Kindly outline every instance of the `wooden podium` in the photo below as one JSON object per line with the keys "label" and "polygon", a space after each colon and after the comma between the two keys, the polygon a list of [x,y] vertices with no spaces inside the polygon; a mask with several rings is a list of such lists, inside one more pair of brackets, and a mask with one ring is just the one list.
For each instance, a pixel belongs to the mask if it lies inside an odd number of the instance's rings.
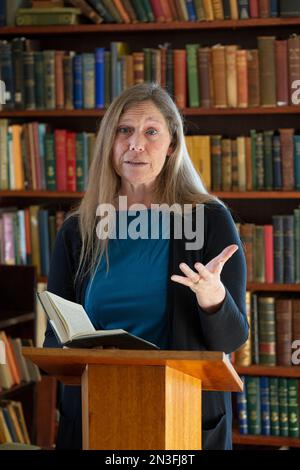
{"label": "wooden podium", "polygon": [[63,349],[23,348],[23,353],[42,369],[67,385],[81,385],[82,393],[82,413],[83,449],[124,450],[201,450],[201,390],[230,391],[242,391],[243,384],[235,370],[223,352],[173,351],[148,351],[109,349]]}

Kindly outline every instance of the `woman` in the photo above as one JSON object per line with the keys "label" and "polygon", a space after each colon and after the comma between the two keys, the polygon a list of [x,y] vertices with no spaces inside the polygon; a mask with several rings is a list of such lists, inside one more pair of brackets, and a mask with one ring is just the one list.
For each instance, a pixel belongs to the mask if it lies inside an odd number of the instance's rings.
{"label": "woman", "polygon": [[[181,117],[171,97],[155,83],[145,83],[129,88],[111,104],[102,121],[98,134],[86,193],[78,209],[66,220],[57,236],[48,283],[48,290],[84,306],[96,329],[123,328],[156,344],[163,349],[180,350],[217,350],[230,353],[240,347],[247,339],[248,331],[245,309],[246,269],[242,246],[230,212],[217,198],[208,194],[187,153]],[[99,204],[109,204],[117,210],[117,222],[124,209],[118,202],[126,196],[128,208],[133,204],[143,204],[146,216],[150,219],[152,203],[183,206],[189,204],[192,208],[191,215],[195,222],[197,208],[204,207],[203,246],[198,249],[187,249],[185,233],[181,238],[175,237],[171,227],[169,240],[160,230],[158,239],[124,239],[105,238],[98,225]],[[203,392],[203,449],[231,449],[231,393]],[[64,387],[60,409],[60,423],[56,448],[81,448],[81,421],[80,388]],[[52,331],[48,326],[44,346],[59,347]]]}

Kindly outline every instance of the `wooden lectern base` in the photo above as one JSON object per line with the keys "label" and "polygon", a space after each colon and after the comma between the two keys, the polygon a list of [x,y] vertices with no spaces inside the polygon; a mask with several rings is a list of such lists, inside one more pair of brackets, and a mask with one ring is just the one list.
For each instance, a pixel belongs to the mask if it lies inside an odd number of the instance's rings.
{"label": "wooden lectern base", "polygon": [[169,367],[146,366],[87,365],[82,377],[83,449],[152,450],[177,449],[188,450],[201,450],[201,380]]}

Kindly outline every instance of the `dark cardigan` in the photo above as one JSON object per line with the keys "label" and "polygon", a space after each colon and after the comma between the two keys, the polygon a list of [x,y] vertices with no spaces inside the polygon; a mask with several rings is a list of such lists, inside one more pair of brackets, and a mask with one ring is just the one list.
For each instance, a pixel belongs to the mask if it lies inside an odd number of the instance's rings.
{"label": "dark cardigan", "polygon": [[[169,279],[167,305],[169,342],[169,350],[196,350],[223,351],[228,354],[236,350],[246,341],[248,334],[248,325],[246,317],[245,297],[246,289],[246,264],[242,245],[230,211],[218,203],[205,204],[204,221],[204,247],[199,250],[185,250],[185,239],[173,239],[173,234],[171,229],[169,265]],[[69,300],[82,304],[88,279],[74,284],[74,278],[78,265],[81,242],[77,217],[71,217],[65,221],[57,236],[48,281],[48,290]],[[169,280],[172,274],[182,274],[179,268],[180,262],[186,262],[192,269],[197,261],[206,264],[227,246],[234,243],[240,247],[225,264],[221,274],[221,279],[226,289],[226,296],[220,309],[212,314],[205,313],[198,305],[195,294],[187,287]],[[227,392],[203,392],[202,409],[202,437],[204,449],[230,449],[232,445],[231,440],[232,415],[231,406],[231,394]],[[81,402],[80,387],[64,386],[62,392],[60,406],[60,422],[57,441],[57,448],[81,448]],[[44,347],[60,347],[52,331],[48,324],[44,343]]]}

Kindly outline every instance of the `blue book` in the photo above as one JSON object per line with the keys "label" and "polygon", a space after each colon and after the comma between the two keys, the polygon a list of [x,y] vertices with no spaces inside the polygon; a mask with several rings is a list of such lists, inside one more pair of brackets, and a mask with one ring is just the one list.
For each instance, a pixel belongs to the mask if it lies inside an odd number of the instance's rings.
{"label": "blue book", "polygon": [[105,104],[105,75],[104,58],[104,54],[105,50],[102,46],[101,48],[96,48],[95,53],[95,75],[96,103],[96,108],[104,108]]}
{"label": "blue book", "polygon": [[48,276],[49,272],[50,264],[50,242],[49,238],[48,217],[48,210],[44,209],[40,209],[38,213],[39,234],[40,244],[40,249],[41,271],[41,276]]}
{"label": "blue book", "polygon": [[83,107],[83,71],[82,58],[81,54],[76,54],[74,57],[73,65],[74,67],[73,71],[74,77],[74,108],[77,109],[82,109]]}
{"label": "blue book", "polygon": [[0,1],[0,26],[5,26],[6,24],[6,1]]}
{"label": "blue book", "polygon": [[197,19],[196,13],[194,5],[193,0],[185,0],[186,5],[188,14],[188,20],[191,21],[196,21]]}
{"label": "blue book", "polygon": [[2,407],[2,412],[8,429],[12,438],[13,442],[19,442],[18,439],[13,423],[10,417],[8,409],[4,407]]}
{"label": "blue book", "polygon": [[280,138],[278,135],[274,135],[272,140],[272,144],[273,166],[273,186],[274,190],[281,190],[282,188],[283,183],[282,178],[282,168],[281,149]]}
{"label": "blue book", "polygon": [[262,435],[270,435],[271,426],[270,423],[270,410],[269,387],[269,381],[268,377],[260,377],[260,392],[261,414],[261,431]]}
{"label": "blue book", "polygon": [[238,423],[239,433],[244,435],[249,433],[248,432],[248,426],[247,409],[247,405],[246,390],[245,381],[244,377],[241,377],[241,381],[242,380],[244,384],[243,391],[241,392],[237,392],[237,407]]}
{"label": "blue book", "polygon": [[294,158],[295,184],[295,188],[296,190],[300,190],[300,135],[294,135]]}
{"label": "blue book", "polygon": [[269,0],[270,4],[270,17],[278,17],[279,15],[279,9],[278,0]]}
{"label": "blue book", "polygon": [[45,140],[46,128],[46,124],[42,123],[38,123],[38,129],[39,149],[40,162],[41,172],[41,186],[43,190],[47,189],[46,184],[45,155]]}

